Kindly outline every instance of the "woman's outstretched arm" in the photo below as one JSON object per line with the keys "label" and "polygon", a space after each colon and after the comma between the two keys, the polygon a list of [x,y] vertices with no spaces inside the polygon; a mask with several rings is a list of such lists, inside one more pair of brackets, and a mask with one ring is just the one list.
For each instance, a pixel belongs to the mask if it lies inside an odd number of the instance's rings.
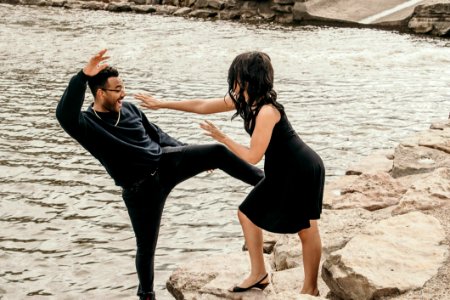
{"label": "woman's outstretched arm", "polygon": [[234,104],[228,94],[224,98],[204,99],[195,99],[175,101],[167,101],[159,100],[150,95],[139,93],[133,97],[141,101],[141,105],[142,107],[154,110],[161,109],[169,109],[195,113],[200,114],[210,114],[234,110],[235,108]]}

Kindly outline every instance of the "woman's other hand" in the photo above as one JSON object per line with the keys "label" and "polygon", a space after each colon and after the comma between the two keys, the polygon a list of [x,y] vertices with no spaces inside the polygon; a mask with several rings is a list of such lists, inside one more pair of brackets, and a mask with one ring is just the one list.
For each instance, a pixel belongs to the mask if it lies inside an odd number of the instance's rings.
{"label": "woman's other hand", "polygon": [[217,127],[212,123],[208,121],[205,121],[199,125],[204,130],[206,131],[205,134],[211,137],[221,143],[224,143],[227,138],[227,136]]}

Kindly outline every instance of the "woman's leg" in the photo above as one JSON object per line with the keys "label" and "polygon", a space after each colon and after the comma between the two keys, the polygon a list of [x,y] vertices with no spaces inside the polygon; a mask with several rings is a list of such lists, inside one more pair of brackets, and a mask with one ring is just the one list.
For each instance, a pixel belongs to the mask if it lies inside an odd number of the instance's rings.
{"label": "woman's leg", "polygon": [[[238,217],[243,230],[245,240],[248,250],[250,258],[251,267],[251,271],[249,276],[241,282],[238,286],[242,288],[248,287],[254,284],[263,278],[267,273],[264,262],[263,251],[263,239],[262,230],[258,227],[243,213],[239,209],[238,213]],[[269,278],[268,278],[260,283],[265,283],[269,281]]]}
{"label": "woman's leg", "polygon": [[317,282],[322,248],[320,236],[318,226],[317,220],[310,220],[311,227],[306,229],[301,230],[298,234],[301,240],[303,253],[304,275],[305,275],[304,282],[301,292],[303,294],[308,294],[316,296],[319,291]]}

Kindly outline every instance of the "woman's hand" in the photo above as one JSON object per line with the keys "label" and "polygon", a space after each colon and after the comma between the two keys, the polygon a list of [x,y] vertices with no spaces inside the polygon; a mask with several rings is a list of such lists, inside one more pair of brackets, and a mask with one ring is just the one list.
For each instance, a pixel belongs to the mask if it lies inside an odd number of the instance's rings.
{"label": "woman's hand", "polygon": [[214,139],[221,143],[224,143],[227,138],[227,136],[218,128],[212,123],[208,121],[204,121],[206,122],[200,124],[200,127],[204,130],[206,131],[205,134],[212,137]]}
{"label": "woman's hand", "polygon": [[154,110],[161,108],[162,101],[158,100],[155,98],[153,96],[140,93],[138,93],[134,95],[134,98],[139,100],[141,101],[141,105],[142,107]]}

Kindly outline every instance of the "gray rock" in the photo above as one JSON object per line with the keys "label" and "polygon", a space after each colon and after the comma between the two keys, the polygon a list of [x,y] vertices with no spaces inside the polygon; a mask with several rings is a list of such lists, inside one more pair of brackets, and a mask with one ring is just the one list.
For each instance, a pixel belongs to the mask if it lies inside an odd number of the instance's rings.
{"label": "gray rock", "polygon": [[333,252],[342,248],[356,235],[365,229],[367,225],[372,224],[391,217],[393,208],[387,208],[371,212],[361,208],[348,209],[342,210],[323,210],[319,224],[320,233],[322,242],[323,254],[326,257]]}
{"label": "gray rock", "polygon": [[296,1],[294,0],[274,0],[272,1],[276,4],[285,5],[294,5]]}
{"label": "gray rock", "polygon": [[197,0],[195,3],[195,7],[198,8],[206,8],[208,5],[208,0]]}
{"label": "gray rock", "polygon": [[450,168],[439,168],[414,182],[403,196],[396,208],[391,212],[395,215],[398,214],[403,214],[411,211],[435,209],[435,208],[440,207],[446,204],[450,204]]}
{"label": "gray rock", "polygon": [[402,195],[406,192],[406,188],[397,180],[392,177],[387,173],[381,172],[371,174],[362,174],[346,186],[342,187],[340,191],[340,195],[332,198],[331,208],[335,209],[352,208],[360,207],[371,211],[398,204]]}
{"label": "gray rock", "polygon": [[323,200],[323,207],[328,209],[332,208],[334,199],[335,199],[343,194],[343,189],[347,186],[354,182],[358,177],[359,176],[353,175],[348,175],[344,176],[341,176],[333,180],[326,178],[325,185]]}
{"label": "gray rock", "polygon": [[450,117],[449,115],[449,120],[444,121],[440,121],[434,122],[430,125],[430,129],[435,130],[444,130],[446,128],[450,128]]}
{"label": "gray rock", "polygon": [[176,6],[178,7],[179,5],[179,0],[162,0],[161,4],[163,5]]}
{"label": "gray rock", "polygon": [[333,293],[344,299],[371,299],[388,296],[392,296],[423,287],[426,281],[435,275],[446,259],[448,254],[447,247],[441,243],[445,240],[445,232],[437,219],[419,212],[414,212],[390,218],[369,226],[360,234],[354,237],[344,248],[333,253],[327,258],[322,267],[322,277]]}
{"label": "gray rock", "polygon": [[273,5],[272,7],[271,5],[271,10],[278,12],[285,13],[291,13],[293,8],[293,6],[289,5]]}
{"label": "gray rock", "polygon": [[[299,292],[301,290],[304,279],[304,270],[302,265],[300,267],[277,272],[274,272],[271,279],[274,291],[280,300],[295,299],[306,299],[317,300],[321,298],[304,295],[300,295]],[[320,295],[327,295],[330,290],[321,277],[319,273],[318,283],[318,287]],[[282,299],[282,296],[287,297]]]}
{"label": "gray rock", "polygon": [[[385,219],[390,218],[392,213],[392,208],[385,209],[374,212],[370,212],[360,208],[354,209],[332,210],[325,209],[322,213],[319,223],[319,227],[322,244],[322,253],[325,258],[331,253],[344,247],[351,238],[358,234],[369,224]],[[273,253],[271,260],[272,269],[279,271],[294,268],[301,267],[302,263],[302,249],[300,240],[297,234],[291,234],[289,235],[281,235],[274,247]]]}
{"label": "gray rock", "polygon": [[432,132],[434,134],[428,134],[422,138],[418,141],[418,145],[431,148],[442,151],[448,154],[450,154],[450,128],[444,128],[440,130],[431,130],[427,132],[431,133]]}
{"label": "gray rock", "polygon": [[226,20],[236,20],[240,19],[241,15],[240,11],[236,10],[223,10],[225,11],[220,11],[218,14],[219,19]]}
{"label": "gray rock", "polygon": [[156,8],[154,6],[150,5],[134,5],[133,7],[132,5],[132,10],[137,13],[152,13],[156,12]]}
{"label": "gray rock", "polygon": [[256,11],[258,8],[258,3],[254,1],[244,1],[244,2],[241,7],[241,10],[244,11]]}
{"label": "gray rock", "polygon": [[189,13],[190,18],[191,17],[204,18],[211,18],[217,16],[217,12],[215,11],[203,9],[198,9],[200,10],[195,10]]}
{"label": "gray rock", "polygon": [[[203,259],[194,260],[183,265],[172,273],[166,285],[170,293],[177,299],[242,299],[243,294],[246,299],[258,299],[266,295],[273,294],[273,290],[271,286],[264,290],[264,293],[258,290],[253,290],[240,295],[228,292],[228,289],[239,283],[249,272],[249,267],[248,254],[244,252],[235,254],[211,256]],[[266,263],[266,268],[271,274],[271,267]]]}
{"label": "gray rock", "polygon": [[307,20],[311,18],[311,16],[308,11],[307,7],[304,3],[300,2],[296,2],[294,5],[292,10],[293,14],[293,20],[296,21],[300,21]]}
{"label": "gray rock", "polygon": [[106,4],[102,2],[94,1],[89,1],[81,4],[81,8],[84,9],[97,10],[101,10],[105,8]]}
{"label": "gray rock", "polygon": [[66,2],[63,7],[69,9],[81,9],[82,2],[81,1],[77,1],[70,0]]}
{"label": "gray rock", "polygon": [[366,157],[354,165],[350,166],[347,170],[345,174],[348,175],[360,175],[364,173],[390,172],[392,170],[393,162],[393,156],[394,152],[391,150],[380,150]]}
{"label": "gray rock", "polygon": [[38,5],[38,3],[42,0],[21,0],[21,4],[26,5]]}
{"label": "gray rock", "polygon": [[427,147],[416,145],[409,145],[401,144],[396,147],[394,156],[393,168],[391,173],[394,178],[402,177],[403,176],[430,172],[439,167],[450,167],[450,156],[444,152]]}
{"label": "gray rock", "polygon": [[215,9],[220,10],[224,9],[225,5],[225,2],[221,0],[208,0],[207,3],[208,1],[207,7],[209,7]]}
{"label": "gray rock", "polygon": [[68,2],[65,0],[52,0],[51,2],[51,6],[56,7],[64,7],[64,5]]}
{"label": "gray rock", "polygon": [[165,5],[161,5],[156,7],[156,14],[165,15],[171,15],[180,8],[176,7],[178,6]]}
{"label": "gray rock", "polygon": [[259,12],[259,15],[265,20],[270,21],[275,20],[276,14],[273,12]]}
{"label": "gray rock", "polygon": [[450,3],[437,3],[439,4],[427,5],[420,5],[415,8],[413,15],[408,24],[408,27],[417,33],[430,33],[434,35],[441,36],[448,35],[450,32]]}
{"label": "gray rock", "polygon": [[187,7],[183,7],[174,12],[174,15],[177,16],[183,16],[189,14],[192,10],[191,8]]}
{"label": "gray rock", "polygon": [[128,12],[132,10],[131,7],[132,6],[128,3],[123,2],[119,2],[117,3],[110,3],[106,6],[106,10],[113,12]]}
{"label": "gray rock", "polygon": [[277,15],[275,19],[278,23],[284,24],[288,24],[293,23],[294,19],[292,14],[280,14],[282,15]]}
{"label": "gray rock", "polygon": [[20,4],[20,0],[1,0],[0,3],[11,4],[15,5]]}

